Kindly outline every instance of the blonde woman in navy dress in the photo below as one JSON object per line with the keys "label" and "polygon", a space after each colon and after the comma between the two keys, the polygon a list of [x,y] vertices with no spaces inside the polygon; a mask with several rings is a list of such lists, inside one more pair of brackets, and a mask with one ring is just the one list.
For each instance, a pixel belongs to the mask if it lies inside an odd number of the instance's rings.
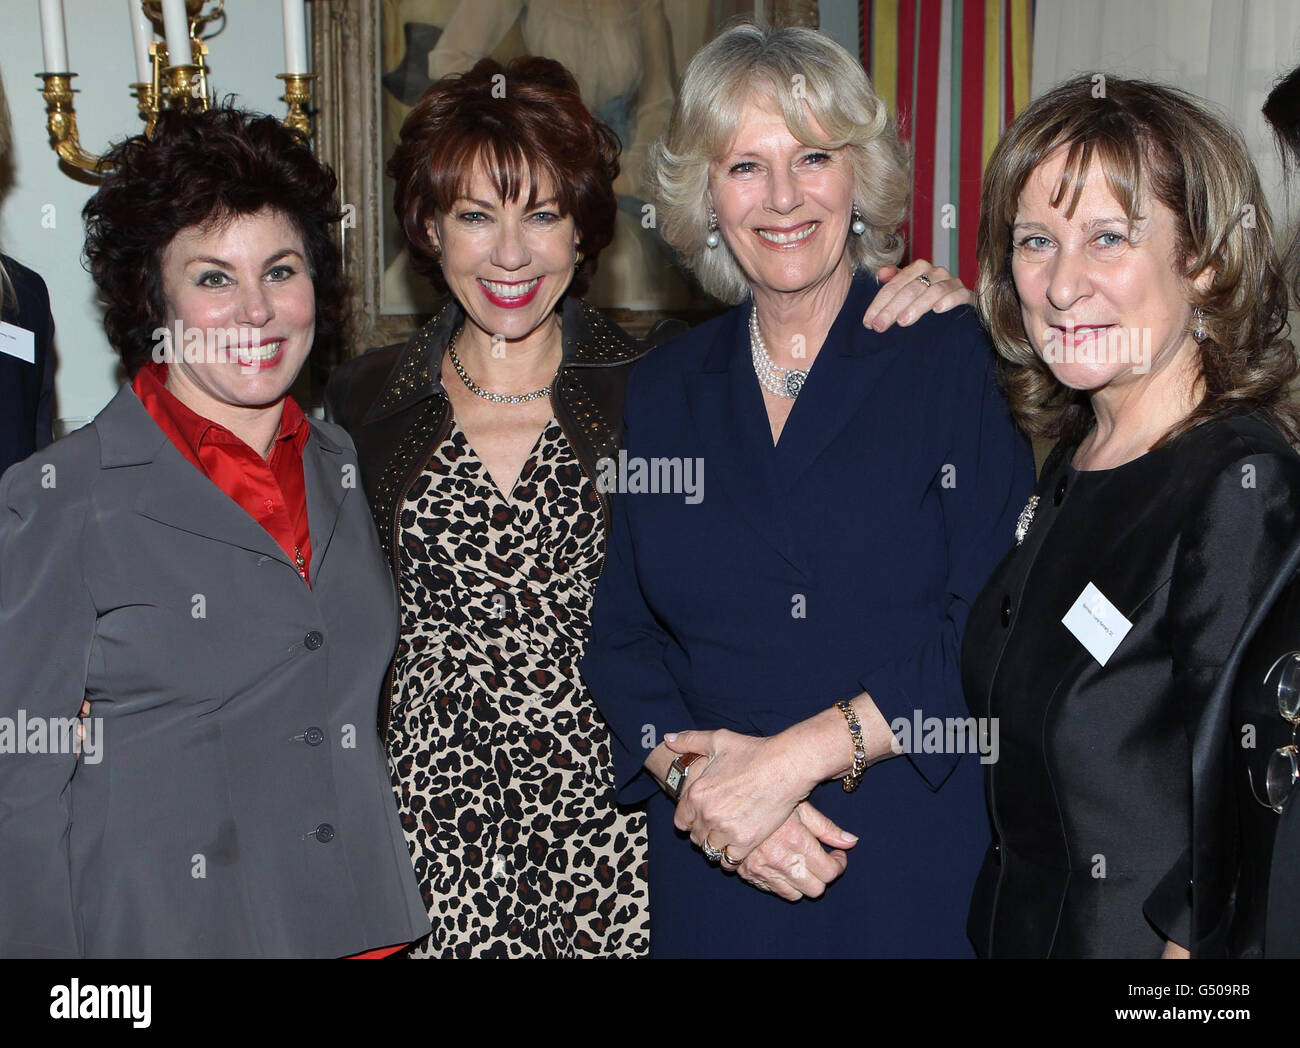
{"label": "blonde woman in navy dress", "polygon": [[902,148],[859,63],[816,31],[737,26],[693,58],[657,166],[662,230],[709,290],[736,308],[655,350],[632,372],[624,409],[626,461],[702,470],[702,497],[628,490],[619,495],[582,671],[610,725],[616,784],[625,803],[648,801],[651,949],[656,956],[969,956],[963,927],[968,893],[987,841],[976,752],[934,752],[901,727],[965,717],[959,670],[960,640],[970,605],[1011,539],[1015,518],[1032,485],[1032,459],[997,390],[993,354],[972,312],[964,308],[879,334],[858,321],[878,286],[870,273],[899,257],[910,180]]}

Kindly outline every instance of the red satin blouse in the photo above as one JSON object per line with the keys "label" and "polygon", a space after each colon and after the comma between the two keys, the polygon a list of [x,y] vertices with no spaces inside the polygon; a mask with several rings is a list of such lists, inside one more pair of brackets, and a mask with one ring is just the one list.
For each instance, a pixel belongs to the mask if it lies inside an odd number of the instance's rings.
{"label": "red satin blouse", "polygon": [[291,396],[284,399],[279,431],[267,461],[226,428],[194,412],[166,388],[167,365],[149,361],[136,375],[132,387],[151,416],[180,452],[265,529],[290,558],[303,580],[310,586],[311,549],[302,458],[310,427],[305,415]]}

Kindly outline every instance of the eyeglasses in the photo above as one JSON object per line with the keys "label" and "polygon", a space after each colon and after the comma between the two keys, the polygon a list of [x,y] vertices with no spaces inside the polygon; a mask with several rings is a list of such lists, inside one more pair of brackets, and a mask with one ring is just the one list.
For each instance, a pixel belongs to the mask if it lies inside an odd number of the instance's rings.
{"label": "eyeglasses", "polygon": [[[1266,773],[1267,806],[1280,813],[1294,785],[1300,778],[1300,749],[1297,745],[1297,731],[1300,727],[1300,652],[1291,652],[1280,657],[1266,674],[1264,685],[1266,692],[1272,690],[1272,680],[1276,679],[1277,708],[1281,717],[1292,725],[1291,743],[1280,747],[1270,756]],[[1252,776],[1251,785],[1257,801],[1262,804],[1255,789]]]}

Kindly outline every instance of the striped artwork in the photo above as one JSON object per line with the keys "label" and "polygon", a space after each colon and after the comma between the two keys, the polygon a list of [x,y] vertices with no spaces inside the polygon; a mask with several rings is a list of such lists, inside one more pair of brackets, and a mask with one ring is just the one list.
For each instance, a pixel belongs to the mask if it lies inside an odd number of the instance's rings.
{"label": "striped artwork", "polygon": [[907,258],[924,257],[949,268],[969,285],[975,280],[979,190],[984,166],[1002,130],[1029,101],[1033,0],[860,0],[861,56],[874,88],[896,116],[901,135],[912,153],[915,189],[906,230]]}

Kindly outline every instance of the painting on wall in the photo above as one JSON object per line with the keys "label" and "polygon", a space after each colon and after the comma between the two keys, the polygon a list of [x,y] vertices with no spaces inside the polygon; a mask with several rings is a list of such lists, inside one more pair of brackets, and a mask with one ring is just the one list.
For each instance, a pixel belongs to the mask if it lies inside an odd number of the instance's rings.
{"label": "painting on wall", "polygon": [[816,3],[781,4],[728,0],[319,0],[313,4],[321,116],[317,123],[322,155],[340,172],[344,200],[355,206],[344,252],[357,278],[363,340],[372,345],[403,338],[438,307],[434,292],[415,272],[392,208],[392,184],[382,173],[405,118],[424,91],[440,77],[466,70],[485,55],[503,62],[522,54],[537,54],[556,59],[572,72],[590,109],[617,132],[624,147],[615,188],[619,206],[614,242],[601,254],[599,269],[585,299],[634,332],[642,332],[667,315],[695,321],[718,308],[677,265],[672,252],[646,217],[651,195],[642,173],[651,144],[667,127],[682,73],[691,56],[733,18],[746,16],[816,24]]}

